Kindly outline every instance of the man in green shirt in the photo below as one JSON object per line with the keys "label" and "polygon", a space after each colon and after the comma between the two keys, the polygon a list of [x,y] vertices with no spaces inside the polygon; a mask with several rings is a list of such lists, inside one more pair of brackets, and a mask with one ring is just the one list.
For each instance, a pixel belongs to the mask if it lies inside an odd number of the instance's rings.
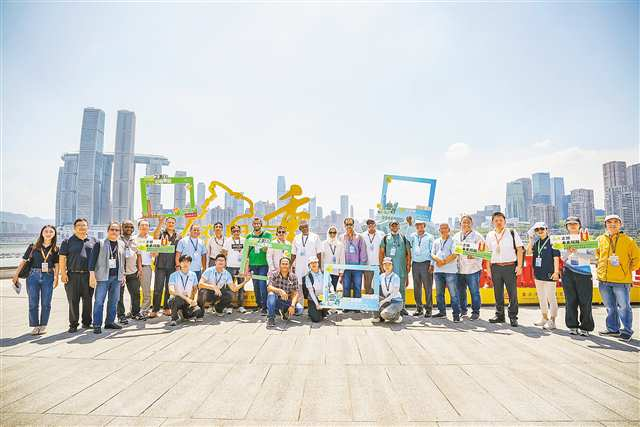
{"label": "man in green shirt", "polygon": [[[404,303],[406,304],[406,289],[408,274],[411,269],[411,243],[399,231],[399,222],[396,220],[392,220],[389,225],[391,232],[384,236],[380,245],[379,262],[381,267],[383,264],[383,259],[387,257],[391,258],[393,262],[393,270],[400,278],[400,291]],[[401,315],[409,315],[403,307]]]}
{"label": "man in green shirt", "polygon": [[[249,263],[248,261],[249,270],[253,276],[257,275],[266,276],[268,272],[267,251],[267,245],[263,247],[249,247],[248,251]],[[267,284],[265,280],[257,279],[252,279],[255,298],[256,300],[256,310],[260,310],[261,314],[267,316],[267,309],[266,305],[267,299]],[[267,242],[272,241],[272,236],[269,232],[262,230],[262,220],[258,217],[253,218],[253,232],[246,236],[247,240],[252,238],[263,239]]]}

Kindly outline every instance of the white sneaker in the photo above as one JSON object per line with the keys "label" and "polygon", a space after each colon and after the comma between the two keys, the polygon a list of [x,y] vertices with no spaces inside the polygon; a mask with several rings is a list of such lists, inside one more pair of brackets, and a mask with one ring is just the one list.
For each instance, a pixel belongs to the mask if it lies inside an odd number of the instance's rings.
{"label": "white sneaker", "polygon": [[554,320],[551,319],[546,322],[546,324],[542,327],[547,330],[552,330],[556,328]]}
{"label": "white sneaker", "polygon": [[588,331],[584,330],[579,330],[579,334],[582,336],[588,337],[591,334]]}
{"label": "white sneaker", "polygon": [[218,312],[214,310],[215,315],[219,317],[225,316],[224,315],[224,310],[223,312],[219,312],[218,314]]}
{"label": "white sneaker", "polygon": [[47,333],[46,329],[48,328],[45,326],[40,326],[39,329],[38,335],[43,335]]}
{"label": "white sneaker", "polygon": [[242,306],[238,308],[239,313],[243,314],[246,313],[247,310]]}
{"label": "white sneaker", "polygon": [[579,334],[579,330],[576,328],[570,328],[569,331],[570,335],[577,335]]}
{"label": "white sneaker", "polygon": [[226,314],[231,314],[233,313],[233,309],[230,307],[226,308],[224,310],[225,315]]}
{"label": "white sneaker", "polygon": [[375,318],[371,319],[371,322],[374,323],[379,323],[383,320],[382,319],[378,317],[373,317]]}
{"label": "white sneaker", "polygon": [[399,316],[398,317],[398,318],[394,320],[394,324],[395,323],[397,324],[402,322],[403,318],[401,315]]}
{"label": "white sneaker", "polygon": [[37,326],[35,327],[34,327],[31,333],[31,335],[39,335],[40,328],[41,327]]}
{"label": "white sneaker", "polygon": [[543,318],[533,324],[536,326],[544,326],[547,322],[548,321]]}

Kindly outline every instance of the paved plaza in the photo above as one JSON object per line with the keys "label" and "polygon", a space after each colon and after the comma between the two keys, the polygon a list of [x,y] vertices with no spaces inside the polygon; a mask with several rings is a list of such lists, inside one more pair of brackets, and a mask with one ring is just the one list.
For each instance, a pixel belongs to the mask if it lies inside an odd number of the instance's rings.
{"label": "paved plaza", "polygon": [[[372,325],[369,315],[336,314],[322,324],[311,324],[304,316],[267,331],[264,316],[235,314],[220,318],[208,314],[203,323],[190,323],[169,329],[166,317],[130,324],[124,330],[96,335],[87,330],[74,334],[67,334],[67,303],[62,285],[55,291],[48,335],[36,338],[29,335],[26,293],[16,296],[7,280],[0,281],[1,313],[1,425],[138,425],[142,426],[195,425],[339,425],[351,424],[414,425],[637,425],[640,421],[640,340],[625,343],[597,336],[587,338],[569,336],[564,328],[562,307],[557,331],[547,332],[531,325],[540,316],[536,306],[521,307],[520,328],[490,324],[485,320],[493,315],[491,307],[483,307],[481,320],[454,324],[451,320],[406,317],[402,325]],[[596,328],[604,326],[604,307],[595,307]],[[640,311],[634,306],[635,328],[637,332]]]}

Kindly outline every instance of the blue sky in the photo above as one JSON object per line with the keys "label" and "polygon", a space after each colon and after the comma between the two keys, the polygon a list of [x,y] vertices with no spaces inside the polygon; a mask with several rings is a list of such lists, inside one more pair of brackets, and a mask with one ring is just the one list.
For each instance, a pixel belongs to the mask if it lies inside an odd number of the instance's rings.
{"label": "blue sky", "polygon": [[299,184],[326,209],[339,209],[339,194],[350,193],[358,216],[365,216],[380,198],[383,173],[438,178],[434,212],[436,221],[494,203],[504,204],[506,181],[543,170],[565,178],[565,189],[594,188],[597,206],[603,206],[601,163],[611,160],[639,161],[639,2],[541,3],[307,4],[208,4],[6,3],[2,4],[2,210],[53,217],[56,179],[61,152],[78,150],[83,107],[94,106],[106,112],[105,151],[113,151],[117,109],[130,109],[137,114],[136,152],[166,154],[173,161],[167,172],[186,170],[199,181],[220,180],[257,199],[274,199],[277,174]]}

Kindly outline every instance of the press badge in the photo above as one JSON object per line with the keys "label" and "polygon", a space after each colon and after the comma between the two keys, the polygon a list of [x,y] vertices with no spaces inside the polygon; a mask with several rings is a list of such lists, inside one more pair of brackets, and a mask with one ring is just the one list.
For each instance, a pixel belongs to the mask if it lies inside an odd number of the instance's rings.
{"label": "press badge", "polygon": [[306,253],[304,249],[303,248],[300,252],[299,256],[305,256],[305,252]]}
{"label": "press badge", "polygon": [[396,247],[391,247],[390,252],[390,256],[393,257],[396,255]]}
{"label": "press badge", "polygon": [[48,267],[48,262],[43,262],[41,266],[41,271],[44,273],[48,272],[49,266]]}
{"label": "press badge", "polygon": [[536,258],[535,264],[535,268],[536,267],[540,268],[542,265],[542,258]]}
{"label": "press badge", "polygon": [[133,254],[133,253],[130,248],[126,248],[125,253],[125,257],[128,258],[132,256]]}
{"label": "press badge", "polygon": [[336,264],[337,260],[336,256],[333,256],[332,259],[332,263],[335,264]]}
{"label": "press badge", "polygon": [[116,267],[116,259],[114,258],[109,258],[108,265],[109,269],[117,268]]}
{"label": "press badge", "polygon": [[614,254],[609,257],[609,262],[612,266],[616,267],[620,265],[619,257],[618,256]]}
{"label": "press badge", "polygon": [[354,254],[356,253],[355,246],[351,245],[349,247],[349,253]]}

